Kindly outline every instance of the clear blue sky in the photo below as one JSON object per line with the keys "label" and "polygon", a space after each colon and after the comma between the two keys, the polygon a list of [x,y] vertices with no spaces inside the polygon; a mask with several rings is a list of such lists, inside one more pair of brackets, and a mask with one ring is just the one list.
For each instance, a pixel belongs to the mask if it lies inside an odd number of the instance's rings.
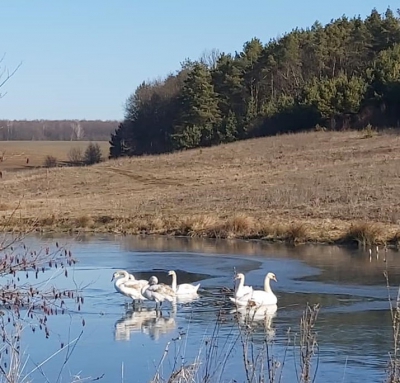
{"label": "clear blue sky", "polygon": [[400,4],[394,1],[348,0],[323,1],[311,0],[302,1],[294,0],[205,0],[199,1],[179,0],[65,0],[61,1],[27,0],[3,0],[0,5],[1,52],[6,54],[4,62],[10,70],[23,60],[23,65],[11,80],[1,90],[6,96],[0,100],[0,119],[122,119],[124,112],[123,106],[126,99],[143,80],[165,75],[177,69],[185,57],[198,58],[205,49],[217,48],[222,52],[241,51],[243,43],[257,36],[264,42],[297,26],[308,27],[317,19],[324,24],[344,14],[351,17],[359,14],[364,18],[375,6],[379,12],[384,12],[388,6],[394,11]]}

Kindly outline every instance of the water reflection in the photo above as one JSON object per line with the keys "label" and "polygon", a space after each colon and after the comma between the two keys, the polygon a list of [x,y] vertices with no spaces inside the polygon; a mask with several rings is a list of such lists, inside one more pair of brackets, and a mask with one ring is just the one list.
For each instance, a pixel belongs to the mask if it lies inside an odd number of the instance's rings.
{"label": "water reflection", "polygon": [[235,320],[237,320],[240,325],[258,332],[265,333],[268,341],[272,340],[275,336],[275,329],[272,327],[273,321],[277,314],[278,305],[270,305],[266,306],[263,306],[256,308],[236,307],[230,311],[231,314],[235,314]]}
{"label": "water reflection", "polygon": [[362,249],[330,245],[311,245],[289,246],[285,244],[246,240],[227,240],[196,238],[182,238],[155,236],[130,236],[120,238],[122,248],[131,251],[188,252],[203,254],[231,254],[251,256],[265,256],[278,258],[282,260],[287,259],[298,259],[311,266],[321,268],[323,272],[307,277],[302,280],[332,282],[344,282],[354,284],[367,284],[371,285],[385,283],[382,273],[388,267],[391,271],[391,284],[400,284],[400,264],[397,260],[399,251],[392,250],[384,251],[383,247],[373,247],[370,253],[369,249]]}
{"label": "water reflection", "polygon": [[162,312],[157,312],[153,309],[145,308],[138,311],[132,308],[129,308],[122,317],[116,321],[115,326],[114,338],[118,341],[127,341],[131,339],[131,335],[135,333],[143,333],[149,335],[152,340],[158,340],[161,335],[171,332],[176,328],[175,310],[172,310],[169,315],[165,316]]}
{"label": "water reflection", "polygon": [[187,305],[194,302],[199,299],[200,299],[200,297],[198,293],[192,293],[190,294],[180,295],[176,296],[176,303],[183,305]]}

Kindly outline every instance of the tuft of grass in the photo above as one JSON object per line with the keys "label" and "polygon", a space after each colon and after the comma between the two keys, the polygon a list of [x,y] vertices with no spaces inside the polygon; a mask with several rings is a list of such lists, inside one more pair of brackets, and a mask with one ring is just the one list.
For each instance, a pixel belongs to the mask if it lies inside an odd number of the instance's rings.
{"label": "tuft of grass", "polygon": [[316,239],[310,231],[309,233],[308,226],[304,223],[299,222],[295,222],[285,223],[279,222],[270,226],[270,236],[277,239],[281,240],[286,241],[292,244],[299,244],[307,242],[311,242]]}
{"label": "tuft of grass", "polygon": [[55,214],[53,214],[51,215],[41,219],[40,222],[41,226],[53,226],[57,222],[57,218],[56,218]]}
{"label": "tuft of grass", "polygon": [[202,236],[206,235],[211,232],[214,231],[218,224],[218,219],[211,215],[200,214],[202,215],[197,215],[184,217],[180,223],[180,227],[179,227],[178,231],[185,235],[194,236]]}
{"label": "tuft of grass", "polygon": [[87,215],[83,215],[76,218],[75,221],[76,226],[81,228],[85,228],[93,224],[93,221],[91,217]]}
{"label": "tuft of grass", "polygon": [[285,237],[289,242],[294,244],[303,243],[307,241],[310,237],[308,230],[307,225],[303,223],[298,223],[294,222],[296,223],[291,223],[287,226],[286,231]]}
{"label": "tuft of grass", "polygon": [[160,217],[156,217],[152,219],[149,224],[149,228],[152,233],[158,233],[162,231],[165,227],[165,224],[162,218]]}
{"label": "tuft of grass", "polygon": [[377,135],[377,129],[375,128],[370,124],[368,124],[362,131],[362,138],[367,139],[367,138],[371,138]]}
{"label": "tuft of grass", "polygon": [[104,216],[100,216],[95,219],[95,222],[101,224],[105,225],[110,223],[113,222],[113,218],[112,217],[107,215],[102,215]]}
{"label": "tuft of grass", "polygon": [[245,213],[238,213],[231,217],[228,217],[225,222],[219,225],[219,229],[216,230],[219,231],[221,237],[231,238],[234,237],[246,237],[250,236],[258,231],[258,226],[255,218]]}
{"label": "tuft of grass", "polygon": [[384,229],[380,224],[376,223],[366,222],[364,221],[351,224],[347,232],[342,238],[348,242],[357,242],[359,246],[364,247],[384,243]]}

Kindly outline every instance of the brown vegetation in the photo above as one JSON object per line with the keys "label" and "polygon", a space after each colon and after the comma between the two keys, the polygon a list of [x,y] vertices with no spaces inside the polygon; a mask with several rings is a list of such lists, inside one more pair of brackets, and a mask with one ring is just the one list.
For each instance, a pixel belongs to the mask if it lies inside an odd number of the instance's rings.
{"label": "brown vegetation", "polygon": [[115,160],[84,168],[58,168],[6,174],[1,181],[0,200],[9,208],[1,212],[1,216],[9,216],[20,201],[15,217],[8,225],[9,228],[35,224],[38,229],[106,231],[130,233],[151,233],[232,238],[239,237],[289,241],[295,243],[310,241],[338,242],[349,241],[367,244],[397,242],[400,237],[400,136],[389,131],[366,139],[363,132],[313,132],[256,139],[199,150],[185,151],[174,154]]}
{"label": "brown vegetation", "polygon": [[[71,161],[69,154],[72,148],[73,149],[84,152],[89,143],[88,141],[0,141],[0,153],[2,153],[3,159],[0,163],[0,169],[3,173],[3,178],[5,178],[5,169],[9,175],[10,171],[29,169],[40,167],[44,165],[47,156],[55,157],[60,165],[61,164]],[[100,141],[99,144],[103,154],[105,157],[108,155],[109,145],[108,141]]]}

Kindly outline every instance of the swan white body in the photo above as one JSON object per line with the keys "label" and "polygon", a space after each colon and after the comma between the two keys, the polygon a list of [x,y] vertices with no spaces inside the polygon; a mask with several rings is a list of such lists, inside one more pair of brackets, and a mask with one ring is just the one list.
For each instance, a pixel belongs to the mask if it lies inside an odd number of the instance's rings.
{"label": "swan white body", "polygon": [[264,290],[254,290],[250,293],[245,294],[239,298],[229,298],[233,303],[238,306],[246,306],[255,307],[269,305],[277,305],[277,299],[276,295],[272,291],[270,285],[270,279],[277,281],[276,277],[274,273],[268,273],[265,278],[264,283]]}
{"label": "swan white body", "polygon": [[235,278],[235,280],[239,280],[239,283],[237,283],[235,289],[234,294],[234,298],[236,299],[240,298],[245,295],[253,292],[253,288],[250,286],[245,286],[244,284],[245,278],[244,274],[240,273],[238,273]]}
{"label": "swan white body", "polygon": [[141,295],[141,289],[147,285],[148,285],[148,281],[142,280],[136,280],[133,275],[124,270],[119,270],[114,273],[112,279],[115,280],[114,285],[116,291],[130,298],[135,301],[137,300],[141,301],[147,299]]}
{"label": "swan white body", "polygon": [[179,285],[177,285],[177,276],[175,271],[171,270],[167,274],[172,276],[172,283],[171,287],[177,296],[182,295],[190,295],[197,294],[197,292],[200,286],[200,284],[194,285],[188,283],[184,283]]}
{"label": "swan white body", "polygon": [[141,290],[142,295],[149,300],[152,300],[156,302],[156,308],[161,307],[162,303],[166,300],[170,302],[173,302],[175,298],[175,294],[171,287],[162,283],[160,285],[158,282],[158,278],[154,276],[151,276],[148,282],[148,285],[144,286]]}

